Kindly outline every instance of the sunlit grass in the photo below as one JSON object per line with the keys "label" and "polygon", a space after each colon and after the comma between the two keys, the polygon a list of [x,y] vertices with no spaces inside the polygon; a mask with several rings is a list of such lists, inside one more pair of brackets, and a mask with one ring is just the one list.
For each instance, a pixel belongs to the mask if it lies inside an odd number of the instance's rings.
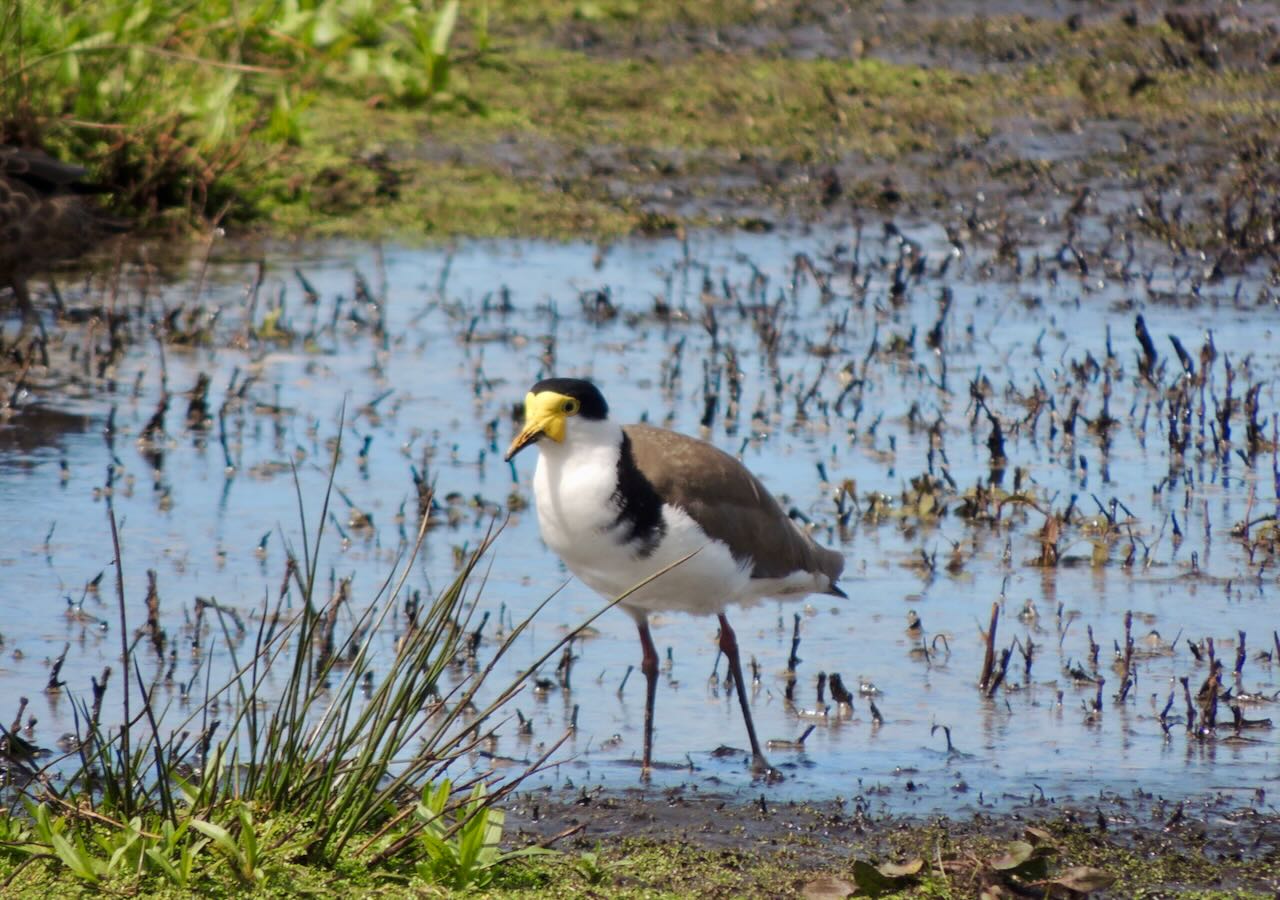
{"label": "sunlit grass", "polygon": [[[108,182],[127,188],[126,204],[136,207],[180,207],[199,215],[220,216],[232,209],[228,173],[244,176],[308,141],[302,114],[322,96],[346,96],[408,108],[469,101],[450,91],[451,42],[460,14],[459,0],[420,3],[413,0],[261,0],[245,4],[218,0],[200,5],[161,0],[124,4],[102,0],[89,0],[70,9],[49,0],[20,0],[7,6],[0,20],[0,140],[11,142],[43,141],[77,159],[102,162]],[[482,17],[472,17],[473,55],[483,55],[487,44]]]}
{"label": "sunlit grass", "polygon": [[[6,814],[0,818],[0,877],[14,878],[28,865],[52,866],[87,884],[163,884],[188,890],[229,877],[245,886],[264,886],[287,860],[330,869],[353,860],[460,888],[489,880],[498,866],[529,854],[500,850],[503,816],[492,807],[555,753],[563,740],[550,740],[539,758],[506,777],[474,765],[475,755],[503,726],[502,710],[535,670],[573,638],[572,632],[502,685],[488,678],[537,613],[514,625],[483,665],[475,656],[468,621],[484,583],[480,568],[501,529],[495,524],[443,591],[430,601],[408,600],[403,589],[427,529],[428,519],[361,613],[354,613],[347,591],[323,598],[317,577],[323,554],[323,526],[309,537],[304,499],[298,495],[303,537],[276,598],[267,598],[249,624],[225,608],[210,604],[212,632],[223,635],[231,673],[217,683],[207,667],[196,678],[205,684],[190,715],[156,700],[163,667],[148,678],[139,659],[153,649],[134,635],[121,602],[118,626],[127,646],[124,677],[101,682],[118,704],[118,720],[104,690],[74,701],[80,726],[75,750],[37,769],[32,751],[9,733],[4,750],[14,782]],[[128,554],[117,544],[116,577],[122,582]],[[117,528],[109,489],[105,493],[113,538]],[[326,522],[330,492],[326,491],[316,522]]]}

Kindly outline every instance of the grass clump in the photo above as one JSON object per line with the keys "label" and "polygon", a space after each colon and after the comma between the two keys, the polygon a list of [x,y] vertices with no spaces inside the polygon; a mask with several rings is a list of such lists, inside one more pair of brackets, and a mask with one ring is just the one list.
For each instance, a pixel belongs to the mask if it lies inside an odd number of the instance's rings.
{"label": "grass clump", "polygon": [[[317,587],[322,531],[309,543],[304,523],[301,558],[291,552],[279,596],[263,603],[253,630],[233,611],[206,600],[212,625],[223,634],[232,672],[219,687],[206,669],[204,697],[189,715],[157,702],[163,667],[147,678],[139,658],[149,651],[145,630],[130,632],[121,592],[119,626],[127,662],[120,683],[120,724],[106,725],[103,709],[111,670],[95,681],[93,699],[73,699],[81,729],[68,755],[37,769],[34,749],[6,731],[3,752],[14,787],[0,821],[0,884],[36,893],[49,875],[97,889],[264,890],[290,885],[288,872],[300,865],[332,878],[348,867],[366,867],[371,881],[418,882],[460,888],[485,884],[502,865],[540,850],[501,851],[503,815],[493,806],[544,763],[562,742],[551,740],[541,758],[506,778],[473,764],[475,752],[495,736],[503,707],[536,668],[561,649],[569,636],[507,685],[485,685],[488,674],[530,623],[518,623],[482,667],[467,629],[480,563],[492,546],[495,528],[465,560],[454,580],[431,602],[402,591],[428,525],[424,516],[416,541],[363,612],[355,610],[344,582],[324,601]],[[113,536],[118,533],[109,493],[107,505]],[[123,566],[117,538],[117,579],[123,585]],[[319,522],[329,517],[326,495]]]}
{"label": "grass clump", "polygon": [[[122,4],[105,0],[89,0],[70,11],[51,0],[17,0],[0,18],[0,142],[50,143],[73,158],[99,163],[106,181],[125,188],[124,204],[153,211],[176,206],[204,216],[253,215],[254,207],[235,194],[232,187],[251,183],[251,175],[307,141],[304,112],[322,96],[344,96],[407,108],[470,102],[449,90],[454,59],[450,47],[460,14],[459,0],[257,0],[248,4],[219,0],[195,5],[166,0]],[[487,44],[482,18],[473,30],[476,56],[483,56]]]}

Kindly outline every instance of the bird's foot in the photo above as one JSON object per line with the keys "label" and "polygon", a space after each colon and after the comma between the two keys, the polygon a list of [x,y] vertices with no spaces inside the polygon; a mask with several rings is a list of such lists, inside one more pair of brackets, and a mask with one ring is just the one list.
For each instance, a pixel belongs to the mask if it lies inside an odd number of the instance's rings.
{"label": "bird's foot", "polygon": [[752,774],[763,781],[767,784],[776,784],[786,779],[781,771],[769,763],[767,759],[762,755],[754,755],[752,763]]}

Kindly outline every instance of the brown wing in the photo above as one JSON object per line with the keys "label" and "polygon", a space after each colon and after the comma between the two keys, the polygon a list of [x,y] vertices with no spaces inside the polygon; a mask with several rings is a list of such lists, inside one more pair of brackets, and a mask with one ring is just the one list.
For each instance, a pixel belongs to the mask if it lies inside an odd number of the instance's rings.
{"label": "brown wing", "polygon": [[631,440],[636,466],[665,501],[683,509],[712,537],[728,544],[735,558],[752,560],[754,578],[780,578],[798,571],[826,574],[834,585],[844,566],[843,556],[818,545],[793,523],[766,487],[737,460],[707,442],[664,429],[640,424],[623,427]]}

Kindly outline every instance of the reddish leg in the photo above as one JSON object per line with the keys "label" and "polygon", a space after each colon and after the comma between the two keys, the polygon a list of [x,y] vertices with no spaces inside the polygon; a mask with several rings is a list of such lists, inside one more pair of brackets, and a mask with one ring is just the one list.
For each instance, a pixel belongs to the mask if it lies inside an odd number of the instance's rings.
{"label": "reddish leg", "polygon": [[736,635],[722,612],[719,616],[720,632],[720,648],[728,660],[735,684],[751,747],[753,759],[753,771],[766,776],[769,781],[782,779],[781,773],[770,765],[763,753],[757,738],[749,706],[746,683],[742,671]]}
{"label": "reddish leg", "polygon": [[646,616],[636,619],[643,653],[641,665],[641,670],[646,679],[646,701],[644,723],[644,737],[642,771],[647,777],[652,765],[652,742],[654,713],[659,665],[658,653],[652,639]]}

